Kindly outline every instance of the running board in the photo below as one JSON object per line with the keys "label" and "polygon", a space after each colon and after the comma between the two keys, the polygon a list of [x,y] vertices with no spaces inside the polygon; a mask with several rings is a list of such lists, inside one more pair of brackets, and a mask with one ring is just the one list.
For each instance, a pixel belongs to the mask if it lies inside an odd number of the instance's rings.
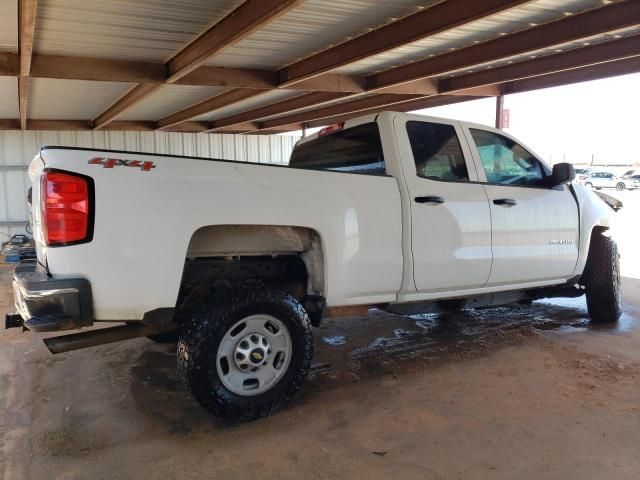
{"label": "running board", "polygon": [[168,331],[145,325],[139,324],[130,324],[105,328],[53,337],[44,339],[45,344],[51,353],[55,354],[117,342],[152,335],[159,333]]}

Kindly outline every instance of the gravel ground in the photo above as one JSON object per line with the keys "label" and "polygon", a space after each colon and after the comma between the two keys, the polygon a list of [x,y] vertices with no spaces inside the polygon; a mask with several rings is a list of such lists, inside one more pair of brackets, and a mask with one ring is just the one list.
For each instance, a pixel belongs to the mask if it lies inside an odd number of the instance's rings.
{"label": "gravel ground", "polygon": [[[640,192],[622,192],[627,207],[620,214],[615,229],[623,254],[625,313],[617,327],[597,327],[589,324],[583,299],[536,302],[530,306],[407,318],[372,312],[370,316],[328,321],[316,332],[316,365],[302,393],[287,409],[267,419],[232,427],[208,416],[185,393],[175,372],[175,349],[142,339],[54,356],[45,349],[40,335],[0,330],[0,470],[3,479],[115,479],[270,478],[431,479],[634,479],[640,477],[640,258],[635,250]],[[10,278],[13,267],[0,263],[0,314],[11,310]]]}

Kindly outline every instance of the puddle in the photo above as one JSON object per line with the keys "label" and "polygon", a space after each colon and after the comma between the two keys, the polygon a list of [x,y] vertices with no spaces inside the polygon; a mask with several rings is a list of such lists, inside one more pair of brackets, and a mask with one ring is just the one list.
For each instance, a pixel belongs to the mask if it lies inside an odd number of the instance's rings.
{"label": "puddle", "polygon": [[333,346],[340,346],[346,344],[346,340],[347,341],[345,336],[337,335],[339,336],[323,336],[321,341],[325,344]]}
{"label": "puddle", "polygon": [[377,374],[386,368],[397,371],[407,359],[420,359],[424,362],[409,362],[413,367],[460,358],[465,358],[520,341],[533,335],[550,333],[565,334],[587,332],[592,330],[605,331],[611,333],[623,333],[637,327],[637,321],[630,313],[625,312],[619,322],[613,325],[591,324],[585,302],[583,298],[553,299],[533,302],[530,306],[519,305],[443,313],[432,313],[409,316],[401,316],[373,310],[368,317],[358,317],[326,320],[323,326],[322,344],[316,348],[316,362],[313,369],[314,377],[326,375],[333,379],[340,377],[341,371],[345,376],[345,381],[349,381],[356,370],[361,378],[364,370]]}

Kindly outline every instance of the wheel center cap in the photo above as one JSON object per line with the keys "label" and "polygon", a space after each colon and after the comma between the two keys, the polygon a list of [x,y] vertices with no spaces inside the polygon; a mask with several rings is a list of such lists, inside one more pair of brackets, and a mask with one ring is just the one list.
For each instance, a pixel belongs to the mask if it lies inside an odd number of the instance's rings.
{"label": "wheel center cap", "polygon": [[263,361],[265,356],[265,352],[261,349],[259,348],[255,348],[257,349],[252,350],[250,354],[250,361],[255,364],[259,364]]}
{"label": "wheel center cap", "polygon": [[271,348],[269,341],[265,336],[258,333],[251,333],[242,338],[237,344],[235,348],[234,359],[236,365],[240,370],[253,372],[262,367],[268,359]]}

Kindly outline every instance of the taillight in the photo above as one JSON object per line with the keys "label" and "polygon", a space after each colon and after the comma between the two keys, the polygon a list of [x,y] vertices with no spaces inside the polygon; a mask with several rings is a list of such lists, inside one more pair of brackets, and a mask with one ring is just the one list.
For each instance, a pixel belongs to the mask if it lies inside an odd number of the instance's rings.
{"label": "taillight", "polygon": [[88,177],[80,176],[75,174],[57,171],[43,171],[41,183],[42,226],[45,243],[49,246],[58,246],[81,243],[90,241],[92,236],[92,215],[93,189],[92,181]]}

